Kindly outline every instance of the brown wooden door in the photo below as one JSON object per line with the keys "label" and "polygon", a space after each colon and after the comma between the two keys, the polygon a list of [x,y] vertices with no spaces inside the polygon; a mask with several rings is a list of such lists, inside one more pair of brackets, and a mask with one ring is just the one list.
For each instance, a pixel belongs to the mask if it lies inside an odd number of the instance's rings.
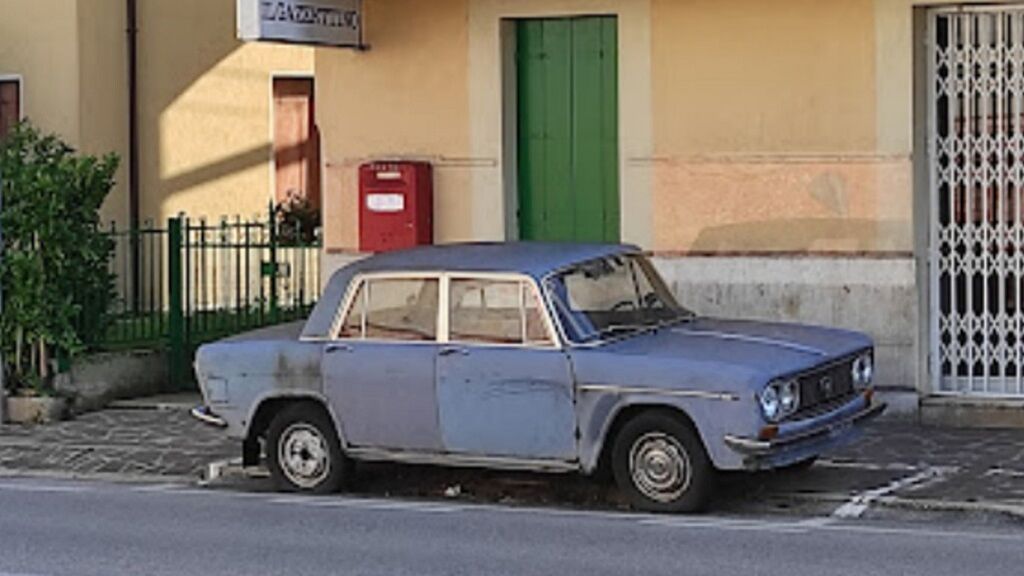
{"label": "brown wooden door", "polygon": [[316,208],[320,207],[319,135],[315,122],[314,84],[312,79],[276,78],[274,83],[274,149],[276,190],[275,195],[277,203],[286,202],[291,196],[304,197]]}
{"label": "brown wooden door", "polygon": [[0,80],[0,138],[2,138],[19,122],[21,114],[20,109],[20,86],[18,81],[14,80]]}

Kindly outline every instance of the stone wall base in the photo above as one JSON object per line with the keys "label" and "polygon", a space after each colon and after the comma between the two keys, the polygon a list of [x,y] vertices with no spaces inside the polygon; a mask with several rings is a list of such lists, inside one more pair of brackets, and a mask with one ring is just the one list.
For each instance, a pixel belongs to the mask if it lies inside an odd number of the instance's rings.
{"label": "stone wall base", "polygon": [[956,397],[928,397],[921,400],[921,422],[926,425],[950,427],[979,428],[1024,428],[1024,399],[1013,400],[1005,399],[987,399]]}
{"label": "stone wall base", "polygon": [[168,361],[165,351],[128,351],[122,352],[97,354],[75,360],[69,373],[58,379],[56,386],[58,395],[70,398],[74,412],[96,411],[103,408],[112,401],[154,395],[166,390],[168,379]]}

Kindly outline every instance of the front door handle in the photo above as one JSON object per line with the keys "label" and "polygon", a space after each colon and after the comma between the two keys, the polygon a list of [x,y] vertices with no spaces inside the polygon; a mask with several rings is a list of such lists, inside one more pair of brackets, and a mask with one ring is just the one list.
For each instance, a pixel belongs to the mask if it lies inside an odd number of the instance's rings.
{"label": "front door handle", "polygon": [[465,356],[469,354],[468,350],[458,347],[442,347],[439,352],[439,356],[451,356],[456,354]]}
{"label": "front door handle", "polygon": [[353,349],[350,345],[342,343],[333,343],[327,345],[325,349],[325,353],[330,354],[338,352],[344,352],[348,353],[353,351]]}

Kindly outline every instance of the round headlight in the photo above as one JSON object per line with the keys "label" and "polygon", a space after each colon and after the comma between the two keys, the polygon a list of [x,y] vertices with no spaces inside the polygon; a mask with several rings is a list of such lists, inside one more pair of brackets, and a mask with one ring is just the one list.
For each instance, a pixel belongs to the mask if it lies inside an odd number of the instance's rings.
{"label": "round headlight", "polygon": [[800,399],[798,382],[794,380],[790,380],[781,385],[779,395],[780,408],[783,416],[787,416],[793,414],[799,409]]}
{"label": "round headlight", "polygon": [[781,408],[780,395],[775,383],[771,383],[762,392],[759,397],[761,408],[765,419],[771,422],[777,422],[781,416]]}
{"label": "round headlight", "polygon": [[852,379],[855,386],[862,388],[869,386],[873,379],[873,360],[870,353],[865,353],[857,358],[852,364],[851,373]]}

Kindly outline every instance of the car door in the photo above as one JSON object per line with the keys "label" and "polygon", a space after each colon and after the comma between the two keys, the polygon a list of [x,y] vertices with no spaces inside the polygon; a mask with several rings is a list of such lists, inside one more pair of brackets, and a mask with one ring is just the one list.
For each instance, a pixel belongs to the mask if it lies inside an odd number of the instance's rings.
{"label": "car door", "polygon": [[437,353],[437,392],[442,441],[445,451],[454,454],[513,458],[570,461],[577,459],[574,387],[568,357],[555,343],[551,326],[533,283],[517,277],[478,276],[474,277],[451,277],[447,283],[447,341]]}
{"label": "car door", "polygon": [[346,442],[353,447],[434,452],[441,450],[434,380],[438,343],[439,276],[371,276],[357,280],[340,327],[334,339],[326,344],[321,367],[325,391],[339,420]]}

